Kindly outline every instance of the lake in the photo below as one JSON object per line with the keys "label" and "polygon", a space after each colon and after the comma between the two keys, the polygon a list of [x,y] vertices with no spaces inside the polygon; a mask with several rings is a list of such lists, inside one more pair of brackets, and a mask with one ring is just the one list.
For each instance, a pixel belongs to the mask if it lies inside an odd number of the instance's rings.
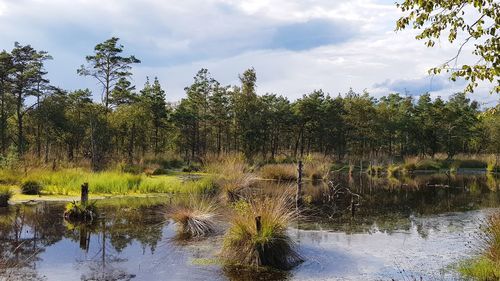
{"label": "lake", "polygon": [[[287,273],[265,270],[257,272],[239,268],[224,268],[216,260],[222,242],[222,235],[200,240],[186,242],[176,239],[176,225],[164,214],[169,205],[181,198],[165,196],[154,198],[131,198],[102,200],[97,203],[102,217],[92,225],[73,225],[63,220],[64,203],[48,202],[15,205],[0,209],[0,280],[393,280],[456,280],[460,278],[454,268],[462,261],[474,254],[475,237],[482,220],[490,213],[500,207],[499,176],[472,173],[459,175],[423,174],[399,178],[371,177],[364,174],[351,176],[340,174],[332,176],[333,186],[349,187],[349,191],[361,195],[355,203],[355,212],[350,211],[351,202],[337,195],[332,196],[332,188],[324,183],[306,184],[304,191],[304,210],[300,218],[290,226],[289,233],[297,242],[298,251],[306,261]],[[265,194],[295,187],[263,180],[254,187],[253,192]],[[221,233],[228,226],[221,224]]]}

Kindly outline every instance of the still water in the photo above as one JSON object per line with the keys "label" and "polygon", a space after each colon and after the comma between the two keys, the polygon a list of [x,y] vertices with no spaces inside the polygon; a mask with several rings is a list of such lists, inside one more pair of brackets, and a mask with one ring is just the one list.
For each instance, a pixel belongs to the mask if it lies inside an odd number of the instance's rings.
{"label": "still water", "polygon": [[[290,226],[290,234],[298,243],[298,250],[306,261],[289,272],[250,272],[243,270],[223,268],[216,260],[221,244],[221,236],[185,243],[175,239],[175,225],[164,214],[172,199],[166,197],[99,201],[102,218],[92,226],[72,225],[63,220],[64,203],[40,203],[32,205],[17,205],[0,209],[0,280],[380,280],[457,280],[456,265],[474,254],[475,235],[483,218],[500,207],[499,178],[489,175],[473,174],[451,176],[441,175],[423,175],[394,179],[339,175],[332,177],[335,183],[349,188],[362,197],[354,215],[340,207],[333,208],[328,188],[325,184],[307,185],[305,189],[306,210],[301,218]],[[279,192],[283,185],[265,182],[255,187],[263,192]]]}

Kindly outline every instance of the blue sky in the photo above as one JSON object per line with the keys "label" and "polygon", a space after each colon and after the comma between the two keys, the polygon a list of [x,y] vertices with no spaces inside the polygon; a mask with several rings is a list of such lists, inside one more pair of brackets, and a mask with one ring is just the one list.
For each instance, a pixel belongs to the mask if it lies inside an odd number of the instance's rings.
{"label": "blue sky", "polygon": [[[127,54],[133,54],[143,62],[134,68],[134,81],[140,89],[147,76],[158,76],[166,90],[168,101],[176,101],[184,96],[183,88],[191,83],[193,75],[201,68],[208,68],[212,75],[223,84],[238,84],[238,74],[254,66],[258,75],[258,93],[274,92],[295,99],[318,88],[335,95],[345,92],[351,87],[357,91],[367,90],[377,97],[395,91],[416,95],[429,91],[432,95],[445,97],[463,88],[465,83],[453,83],[444,77],[429,77],[426,70],[454,56],[456,47],[443,42],[432,49],[426,48],[422,42],[414,41],[414,31],[394,32],[395,22],[400,14],[392,0],[355,0],[351,1],[307,0],[186,0],[180,1],[140,0],[0,0],[0,49],[11,49],[15,41],[48,51],[54,58],[47,66],[52,83],[66,89],[89,88],[100,94],[95,81],[77,75],[76,70],[96,44],[113,36],[120,37]],[[488,94],[488,85],[482,85],[472,97],[488,105],[499,98]],[[474,59],[467,48],[461,60],[466,62]]]}

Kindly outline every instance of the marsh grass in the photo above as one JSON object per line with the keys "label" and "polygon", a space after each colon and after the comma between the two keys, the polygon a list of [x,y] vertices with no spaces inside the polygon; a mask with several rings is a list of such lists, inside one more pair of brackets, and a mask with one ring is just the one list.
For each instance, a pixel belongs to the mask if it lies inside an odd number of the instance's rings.
{"label": "marsh grass", "polygon": [[8,206],[8,202],[12,196],[13,194],[13,193],[10,188],[11,187],[5,186],[0,186],[0,207],[4,207]]}
{"label": "marsh grass", "polygon": [[198,193],[212,192],[215,188],[214,177],[202,176],[201,179],[193,181],[184,181],[180,178],[178,173],[174,174],[153,176],[147,176],[143,174],[132,174],[119,171],[107,171],[95,173],[80,168],[62,169],[57,171],[37,169],[30,171],[26,177],[17,178],[17,183],[31,181],[37,182],[43,186],[42,194],[59,195],[79,195],[81,184],[85,182],[89,183],[91,194],[136,194],[159,193],[185,193],[200,192]]}
{"label": "marsh grass", "polygon": [[205,196],[199,197],[191,195],[187,203],[181,203],[173,207],[167,212],[167,216],[171,218],[178,226],[178,238],[191,238],[206,237],[216,233],[217,227],[217,223],[219,216],[219,211],[218,204],[215,200]]}
{"label": "marsh grass", "polygon": [[482,280],[486,281],[493,280],[500,280],[500,212],[497,212],[486,219],[480,230],[480,232],[477,236],[479,244],[478,248],[480,255],[476,258],[465,263],[459,269],[461,273],[476,280]]}
{"label": "marsh grass", "polygon": [[[294,208],[294,202],[292,194],[288,192],[285,192],[280,195],[262,198],[257,197],[248,200],[244,203],[239,204],[231,221],[231,224],[224,238],[222,253],[223,258],[227,264],[233,265],[254,266],[267,266],[279,269],[287,270],[293,267],[302,261],[302,259],[296,250],[294,241],[287,235],[287,226],[292,220],[296,218],[297,214]],[[260,232],[257,228],[256,217],[260,217]]]}
{"label": "marsh grass", "polygon": [[[281,181],[296,181],[298,176],[298,165],[295,163],[291,164],[269,164],[264,166],[260,168],[259,174],[262,178],[267,179],[271,179]],[[304,162],[303,167],[303,179],[309,179],[315,181],[326,179],[330,170],[330,164],[327,162]]]}
{"label": "marsh grass", "polygon": [[387,166],[387,175],[389,178],[397,176],[399,176],[405,173],[406,171],[403,167],[402,165],[391,164]]}

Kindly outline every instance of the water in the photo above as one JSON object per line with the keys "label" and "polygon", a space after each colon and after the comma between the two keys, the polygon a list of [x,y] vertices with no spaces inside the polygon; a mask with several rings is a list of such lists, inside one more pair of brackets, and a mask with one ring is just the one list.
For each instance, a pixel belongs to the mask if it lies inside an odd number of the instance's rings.
{"label": "water", "polygon": [[[91,226],[67,224],[62,218],[64,203],[41,203],[33,205],[18,205],[0,209],[0,280],[392,280],[457,280],[456,265],[473,254],[474,236],[482,219],[500,206],[499,179],[491,176],[471,174],[448,177],[444,175],[421,175],[397,180],[382,178],[335,176],[333,181],[360,194],[362,198],[354,216],[343,208],[332,208],[328,197],[330,189],[324,185],[307,185],[305,189],[306,216],[291,225],[289,233],[298,243],[298,249],[306,261],[289,272],[260,272],[222,268],[215,259],[221,246],[221,236],[185,243],[175,239],[175,226],[164,214],[170,202],[170,198],[106,200],[99,203],[103,218]],[[258,185],[260,192],[280,192],[281,185],[266,182]]]}

